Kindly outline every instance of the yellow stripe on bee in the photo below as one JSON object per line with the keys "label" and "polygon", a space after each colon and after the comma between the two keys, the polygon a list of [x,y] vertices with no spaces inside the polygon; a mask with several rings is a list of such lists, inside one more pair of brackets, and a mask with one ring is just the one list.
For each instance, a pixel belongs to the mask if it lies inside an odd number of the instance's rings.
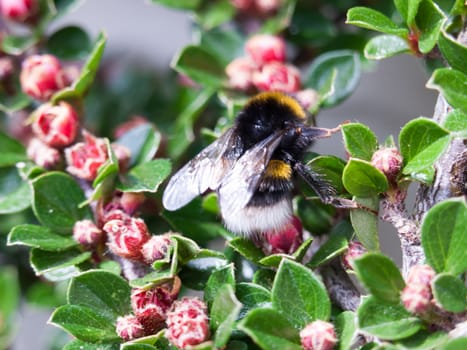
{"label": "yellow stripe on bee", "polygon": [[279,104],[284,106],[292,111],[293,115],[300,119],[306,119],[307,117],[306,113],[300,103],[293,98],[283,93],[275,91],[271,91],[267,92],[263,92],[258,94],[250,99],[249,103],[261,102],[270,99],[275,99]]}
{"label": "yellow stripe on bee", "polygon": [[279,160],[271,160],[268,164],[266,169],[265,174],[268,177],[284,179],[290,179],[292,175],[292,170],[291,166],[283,161]]}

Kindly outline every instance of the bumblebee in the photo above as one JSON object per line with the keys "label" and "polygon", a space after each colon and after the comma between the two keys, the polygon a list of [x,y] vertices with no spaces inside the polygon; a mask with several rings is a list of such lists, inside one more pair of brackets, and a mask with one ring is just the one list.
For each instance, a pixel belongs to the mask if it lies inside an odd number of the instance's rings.
{"label": "bumblebee", "polygon": [[251,98],[238,115],[233,126],[179,170],[170,180],[163,194],[163,206],[168,210],[176,210],[189,203],[192,199],[208,190],[217,191],[220,210],[225,226],[231,231],[240,235],[249,236],[267,232],[278,232],[292,218],[292,203],[293,177],[295,173],[302,177],[312,188],[323,202],[339,206],[346,206],[334,194],[333,188],[318,174],[305,165],[302,160],[305,153],[315,139],[328,137],[340,128],[330,129],[313,127],[306,124],[307,114],[300,104],[293,97],[277,92],[263,92]]}

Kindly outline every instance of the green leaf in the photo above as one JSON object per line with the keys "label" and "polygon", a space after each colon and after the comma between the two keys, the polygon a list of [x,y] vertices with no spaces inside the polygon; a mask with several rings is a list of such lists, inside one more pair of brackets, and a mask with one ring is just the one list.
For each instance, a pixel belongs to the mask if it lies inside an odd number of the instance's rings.
{"label": "green leaf", "polygon": [[414,335],[399,342],[404,348],[402,349],[415,350],[435,350],[440,349],[440,347],[448,341],[448,334],[443,332],[438,332],[432,333],[427,331],[421,330]]}
{"label": "green leaf", "polygon": [[122,344],[121,350],[156,350],[159,349],[154,346],[147,344]]}
{"label": "green leaf", "polygon": [[446,18],[443,13],[435,3],[431,0],[424,0],[420,2],[416,19],[417,26],[421,33],[418,42],[418,47],[421,53],[426,54],[430,52],[434,48],[437,43],[440,32],[443,25],[446,20]]}
{"label": "green leaf", "polygon": [[358,26],[364,28],[388,34],[396,35],[404,38],[408,36],[408,31],[405,27],[400,27],[389,18],[382,13],[373,9],[365,7],[354,7],[348,10],[346,23]]}
{"label": "green leaf", "polygon": [[369,161],[371,160],[373,154],[377,149],[378,145],[378,141],[376,136],[371,129],[363,124],[359,123],[350,123],[342,126],[342,132],[345,146],[347,151],[351,157],[358,158]]}
{"label": "green leaf", "polygon": [[379,35],[370,39],[365,46],[364,51],[364,55],[367,59],[371,59],[378,60],[388,58],[402,53],[406,53],[410,52],[410,48],[407,43],[407,41],[397,36],[393,35]]}
{"label": "green leaf", "polygon": [[243,331],[251,337],[255,343],[259,345],[262,349],[275,350],[301,350],[299,334],[298,330],[295,329],[284,316],[275,310],[266,308],[260,308],[252,311],[239,323],[238,328]]}
{"label": "green leaf", "polygon": [[336,332],[338,336],[339,340],[337,350],[347,350],[352,348],[351,345],[352,345],[357,334],[357,322],[355,313],[350,311],[346,311],[341,313],[336,317],[335,324]]}
{"label": "green leaf", "polygon": [[467,75],[467,46],[463,45],[450,35],[444,30],[442,30],[438,40],[438,46],[443,56],[447,61],[451,67]]}
{"label": "green leaf", "polygon": [[292,325],[298,329],[302,328],[312,321],[317,319],[326,320],[330,317],[330,301],[325,288],[321,281],[316,277],[312,271],[300,264],[291,261],[287,259],[283,259],[280,265],[275,278],[272,290],[272,299],[273,307],[283,315]]}
{"label": "green leaf", "polygon": [[449,68],[440,68],[435,71],[429,80],[426,85],[429,88],[437,90],[441,92],[449,104],[454,108],[458,108],[467,113],[467,96],[464,92],[467,86],[467,75],[457,70]]}
{"label": "green leaf", "polygon": [[335,210],[329,206],[324,204],[317,198],[308,199],[300,196],[297,200],[297,208],[299,217],[302,218],[302,223],[304,228],[314,234],[321,234],[329,232],[330,228],[332,227]]}
{"label": "green leaf", "polygon": [[132,128],[115,141],[117,144],[125,146],[130,152],[131,156],[129,166],[131,167],[137,164],[142,164],[151,161],[158,150],[161,139],[161,134],[149,123],[145,123]]}
{"label": "green leaf", "polygon": [[252,282],[261,286],[269,290],[273,288],[272,287],[274,281],[275,275],[275,271],[268,269],[259,269],[254,273]]}
{"label": "green leaf", "polygon": [[433,163],[442,155],[450,140],[449,133],[432,120],[421,117],[408,122],[402,129],[399,138],[400,149],[404,160],[404,167],[402,171],[404,174],[409,175],[413,178],[420,181],[430,183],[432,180],[434,173]]}
{"label": "green leaf", "polygon": [[417,13],[419,5],[422,0],[394,0],[394,3],[397,9],[406,23],[409,27],[414,23]]}
{"label": "green leaf", "polygon": [[467,338],[465,337],[461,338],[459,338],[450,340],[449,342],[440,347],[440,350],[462,350],[466,349],[467,345]]}
{"label": "green leaf", "polygon": [[26,152],[24,147],[21,143],[4,133],[0,131],[0,148],[2,151],[0,155],[0,167],[12,166],[19,162],[26,161],[27,159]]}
{"label": "green leaf", "polygon": [[97,190],[94,192],[100,192],[99,189],[100,186],[105,186],[109,183],[113,183],[115,178],[119,171],[119,167],[118,160],[116,156],[112,150],[109,139],[105,139],[108,157],[107,161],[98,168],[97,176],[93,181],[92,186]]}
{"label": "green leaf", "polygon": [[422,326],[421,322],[417,317],[412,317],[408,311],[400,304],[385,303],[384,301],[371,297],[365,297],[363,300],[357,312],[357,316],[360,330],[365,333],[372,335],[384,340],[397,340],[406,338],[416,333]]}
{"label": "green leaf", "polygon": [[18,169],[13,167],[7,168],[0,168],[0,214],[10,214],[22,211],[31,205],[31,190],[30,185],[21,178],[18,173]]}
{"label": "green leaf", "polygon": [[156,4],[160,4],[164,6],[170,7],[178,9],[190,10],[194,10],[198,8],[202,2],[202,0],[151,0],[152,2]]}
{"label": "green leaf", "polygon": [[9,35],[3,38],[1,44],[1,50],[7,54],[11,55],[16,56],[20,55],[37,44],[40,38],[38,34],[31,34],[33,35],[23,36]]}
{"label": "green leaf", "polygon": [[81,100],[90,88],[95,78],[104,50],[106,42],[106,37],[104,34],[100,34],[85,64],[82,69],[80,76],[75,80],[71,86],[59,91],[52,96],[51,102],[56,103],[61,100],[74,99]]}
{"label": "green leaf", "polygon": [[86,198],[83,191],[77,183],[67,174],[60,172],[49,172],[32,180],[33,195],[32,206],[35,214],[40,223],[46,226],[57,233],[70,233],[76,221],[91,217],[91,213],[88,206],[78,207]]}
{"label": "green leaf", "polygon": [[56,233],[43,226],[27,224],[23,224],[14,227],[9,234],[8,239],[8,245],[23,245],[48,251],[60,251],[79,245],[73,238],[64,236]]}
{"label": "green leaf", "polygon": [[[12,322],[14,314],[16,313],[19,306],[21,291],[20,293],[20,288],[17,271],[13,266],[6,266],[4,265],[0,267],[0,317],[4,323]],[[0,324],[0,335],[4,329],[5,324]]]}
{"label": "green leaf", "polygon": [[436,276],[436,277],[432,283],[433,294],[437,303],[441,306],[442,309],[450,312],[458,313],[464,311],[467,306],[467,289],[462,280],[455,276],[444,273]]}
{"label": "green leaf", "polygon": [[388,182],[386,176],[379,170],[372,166],[370,162],[354,158],[351,157],[344,169],[343,174],[343,183],[348,192],[358,197],[370,197],[386,191],[388,187]]}
{"label": "green leaf", "polygon": [[341,193],[345,191],[342,181],[342,174],[345,166],[345,162],[341,159],[335,156],[325,155],[327,156],[319,156],[314,158],[309,162],[307,164],[311,169],[319,174],[324,176],[326,180],[336,191],[336,193]]}
{"label": "green leaf", "polygon": [[217,57],[217,58],[223,65],[227,66],[232,61],[243,54],[245,39],[239,31],[230,27],[227,29],[223,27],[216,27],[209,30],[204,30],[200,31],[201,38],[200,45]]}
{"label": "green leaf", "polygon": [[148,288],[155,285],[171,281],[174,277],[173,271],[169,268],[163,270],[151,272],[147,274],[140,278],[136,278],[129,281],[130,286],[134,288]]}
{"label": "green leaf", "polygon": [[210,309],[211,306],[216,297],[216,296],[220,289],[224,285],[229,285],[233,287],[235,286],[235,282],[234,267],[233,263],[225,266],[213,272],[209,278],[207,282],[206,287],[204,291],[204,300],[207,304]]}
{"label": "green leaf", "polygon": [[49,37],[47,43],[47,51],[61,59],[68,60],[76,60],[85,58],[92,50],[92,43],[87,33],[81,28],[77,26],[68,26],[58,30]]}
{"label": "green leaf", "polygon": [[236,298],[232,284],[225,284],[219,288],[213,301],[210,313],[210,324],[211,328],[214,332],[214,343],[217,348],[221,348],[226,345],[232,332],[234,329],[235,322],[242,306],[240,302]]}
{"label": "green leaf", "polygon": [[194,259],[189,262],[182,269],[179,274],[180,279],[183,281],[184,285],[191,289],[200,290],[204,289],[209,278],[215,271],[223,267],[228,264],[227,260],[220,258],[209,257],[205,258],[200,258]]}
{"label": "green leaf", "polygon": [[404,280],[398,268],[391,259],[381,254],[375,253],[366,253],[361,257],[354,260],[354,268],[360,280],[373,296],[390,303],[399,303],[400,299],[400,291],[404,288],[405,284]]}
{"label": "green leaf", "polygon": [[245,317],[250,311],[254,309],[263,307],[267,307],[271,305],[271,292],[263,286],[253,283],[241,282],[236,285],[236,295],[239,301],[242,305],[239,315],[240,319]]}
{"label": "green leaf", "polygon": [[460,274],[467,270],[467,237],[464,230],[467,226],[467,206],[464,198],[452,198],[436,204],[427,212],[422,223],[421,232],[422,245],[426,256],[427,262],[438,272],[448,272],[454,275]]}
{"label": "green leaf", "polygon": [[190,45],[183,48],[179,54],[175,56],[171,64],[172,68],[178,72],[186,75],[203,86],[219,89],[224,83],[225,76],[224,67],[217,59],[216,57],[202,47]]}
{"label": "green leaf", "polygon": [[122,278],[110,272],[99,270],[92,270],[83,273],[71,280],[68,290],[68,303],[74,305],[78,305],[87,307],[93,310],[110,321],[115,322],[118,316],[123,316],[127,314],[131,311],[130,302],[130,294],[131,290],[127,282]]}
{"label": "green leaf", "polygon": [[16,91],[18,92],[13,95],[9,96],[2,93],[0,93],[0,111],[8,114],[24,109],[30,105],[32,101],[32,98],[26,94],[20,91]]}
{"label": "green leaf", "polygon": [[261,249],[252,243],[251,240],[241,237],[236,237],[229,241],[228,240],[228,245],[248,260],[256,263],[265,257],[265,256]]}
{"label": "green leaf", "polygon": [[129,171],[122,183],[117,186],[118,189],[124,192],[157,192],[160,185],[171,173],[171,162],[167,159],[156,159],[136,166]]}
{"label": "green leaf", "polygon": [[198,256],[201,252],[206,251],[201,249],[196,242],[186,237],[176,234],[171,234],[170,237],[173,241],[174,239],[177,243],[177,258],[182,264],[186,264],[190,260]]}
{"label": "green leaf", "polygon": [[330,107],[339,103],[349,96],[353,92],[356,87],[360,77],[360,60],[358,56],[354,51],[346,50],[338,50],[334,51],[329,51],[317,57],[313,62],[305,74],[303,81],[303,86],[315,89],[322,94],[329,91],[329,82],[331,82],[331,92],[326,96],[322,102],[324,107]]}
{"label": "green leaf", "polygon": [[87,260],[91,257],[91,252],[83,252],[78,249],[74,248],[66,250],[54,252],[42,250],[34,247],[31,251],[30,260],[31,265],[37,275],[42,275],[46,273],[54,270],[58,270],[77,265]]}
{"label": "green leaf", "polygon": [[281,5],[278,9],[277,13],[273,16],[263,21],[262,27],[260,28],[259,32],[264,33],[273,34],[277,34],[283,31],[290,26],[291,21],[294,13],[295,7],[297,0],[286,0],[282,1]]}
{"label": "green leaf", "polygon": [[[370,251],[379,251],[380,249],[378,230],[378,216],[374,213],[366,209],[354,209],[350,211],[350,216],[351,222],[358,240],[362,243],[364,247]],[[372,197],[354,197],[353,200],[366,208],[373,210],[374,212],[378,212],[379,208],[379,198],[377,195]]]}
{"label": "green leaf", "polygon": [[119,336],[116,333],[114,324],[95,310],[85,306],[73,305],[63,305],[56,309],[52,314],[50,318],[49,323],[53,324],[63,329],[71,334],[78,339],[84,341],[88,341],[94,343],[103,343],[116,342],[121,340]]}
{"label": "green leaf", "polygon": [[200,10],[196,11],[196,17],[198,22],[206,29],[210,29],[218,26],[225,22],[229,21],[236,14],[236,9],[229,0],[218,0],[205,3],[203,7]]}
{"label": "green leaf", "polygon": [[120,348],[120,344],[104,344],[92,343],[84,342],[80,340],[76,339],[67,344],[63,348],[63,350],[119,350]]}
{"label": "green leaf", "polygon": [[450,131],[451,132],[460,133],[460,136],[467,137],[467,113],[465,113],[459,110],[452,110],[446,117],[444,121],[443,127]]}

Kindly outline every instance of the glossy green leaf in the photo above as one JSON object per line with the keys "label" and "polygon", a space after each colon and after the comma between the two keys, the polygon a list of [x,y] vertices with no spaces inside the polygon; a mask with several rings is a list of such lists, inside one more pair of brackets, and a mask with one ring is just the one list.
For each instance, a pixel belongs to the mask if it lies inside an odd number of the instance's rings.
{"label": "glossy green leaf", "polygon": [[247,259],[253,262],[257,262],[264,258],[265,256],[261,249],[252,243],[251,240],[241,237],[236,237],[229,241],[228,240],[228,245],[236,251]]}
{"label": "glossy green leaf", "polygon": [[23,36],[9,35],[2,39],[1,46],[2,51],[6,53],[11,55],[16,56],[20,55],[37,44],[40,39],[38,35],[32,34],[33,35]]}
{"label": "glossy green leaf", "polygon": [[292,350],[301,350],[299,332],[284,316],[275,310],[266,308],[260,308],[250,312],[239,324],[238,328],[243,331],[251,337],[255,343],[259,345],[262,349],[275,350],[281,350],[285,349]]}
{"label": "glossy green leaf", "polygon": [[[177,258],[182,264],[186,264],[190,260],[196,257],[199,257],[200,254],[206,254],[208,249],[201,249],[198,244],[194,241],[188,238],[181,235],[175,234],[171,234],[170,239],[177,241]],[[221,254],[216,251],[215,254]],[[204,256],[207,257],[207,255]]]}
{"label": "glossy green leaf", "polygon": [[74,248],[66,250],[53,252],[51,251],[47,251],[36,248],[32,248],[30,256],[30,262],[32,267],[37,275],[42,275],[46,273],[54,270],[58,270],[77,265],[87,260],[91,257],[91,252],[83,252],[78,249]]}
{"label": "glossy green leaf", "polygon": [[200,45],[216,56],[218,60],[226,66],[232,61],[243,54],[245,39],[241,33],[233,28],[216,27],[209,30],[204,30],[200,32],[201,38]]}
{"label": "glossy green leaf", "polygon": [[425,118],[417,118],[407,123],[402,129],[399,138],[400,150],[404,160],[404,167],[402,171],[404,174],[408,175],[417,180],[428,183],[432,181],[434,173],[433,163],[441,156],[448,144],[450,139],[448,131],[444,129],[432,120]]}
{"label": "glossy green leaf", "polygon": [[441,305],[441,309],[451,312],[458,313],[464,311],[467,307],[467,289],[463,281],[459,277],[444,273],[436,276],[432,283],[432,288],[434,297],[438,305]]}
{"label": "glossy green leaf", "polygon": [[114,142],[125,147],[130,151],[131,156],[129,166],[131,167],[137,164],[142,164],[152,160],[159,147],[161,139],[161,134],[149,123],[145,123],[131,129]]}
{"label": "glossy green leaf", "polygon": [[236,320],[242,305],[236,298],[232,284],[225,284],[219,288],[214,298],[210,312],[210,324],[211,328],[214,332],[214,343],[217,348],[221,348],[226,345],[234,328]]}
{"label": "glossy green leaf", "polygon": [[160,185],[171,173],[171,162],[167,159],[156,159],[136,166],[129,171],[122,183],[118,184],[117,188],[124,192],[157,192]]}
{"label": "glossy green leaf", "polygon": [[73,238],[61,235],[54,232],[43,226],[27,224],[22,224],[14,227],[9,234],[8,239],[8,245],[23,245],[48,251],[60,251],[79,245]]}
{"label": "glossy green leaf", "polygon": [[76,221],[91,217],[89,206],[81,207],[78,206],[87,199],[86,198],[83,191],[73,178],[66,174],[61,172],[49,172],[36,178],[32,181],[33,195],[33,209],[37,218],[41,223],[57,233],[70,233]]}
{"label": "glossy green leaf", "polygon": [[317,319],[326,320],[330,317],[330,301],[325,288],[321,281],[317,278],[311,270],[302,265],[287,259],[283,259],[280,265],[275,278],[272,290],[272,301],[274,309],[280,312],[292,325],[298,329],[302,328],[312,321]]}
{"label": "glossy green leaf", "polygon": [[451,67],[467,75],[467,47],[459,42],[449,34],[446,31],[442,30],[440,34],[438,42],[438,46],[443,56],[447,61]]}
{"label": "glossy green leaf", "polygon": [[239,301],[242,305],[242,307],[239,314],[239,318],[243,318],[252,310],[258,308],[267,307],[271,306],[271,292],[264,287],[258,284],[245,282],[241,282],[236,285],[236,295]]}
{"label": "glossy green leaf", "polygon": [[394,0],[394,3],[397,9],[407,24],[407,25],[411,26],[414,22],[415,18],[416,17],[419,5],[422,0]]}
{"label": "glossy green leaf", "polygon": [[342,133],[346,150],[349,154],[352,157],[370,161],[373,154],[377,149],[378,145],[378,141],[376,136],[370,128],[363,124],[359,123],[351,123],[341,126]]}
{"label": "glossy green leaf", "polygon": [[328,183],[336,190],[336,193],[341,193],[345,190],[342,181],[342,174],[345,166],[345,162],[341,159],[335,156],[325,155],[327,156],[319,156],[314,158],[309,162],[307,164],[310,168],[318,173],[323,175]]}
{"label": "glossy green leaf", "polygon": [[431,0],[424,0],[420,2],[416,18],[417,26],[421,33],[418,42],[418,47],[421,53],[426,54],[432,50],[437,43],[440,32],[443,25],[447,18],[444,15],[437,5]]}
{"label": "glossy green leaf", "polygon": [[129,282],[130,286],[134,288],[148,288],[155,285],[171,281],[174,277],[173,271],[171,271],[171,268],[166,268],[166,269],[155,271],[148,273],[142,277],[133,279]]}
{"label": "glossy green leaf", "polygon": [[99,192],[98,186],[104,186],[110,183],[113,183],[119,171],[119,165],[118,160],[110,145],[110,141],[106,138],[105,141],[108,157],[107,161],[98,168],[97,176],[93,181],[92,185],[96,190],[96,192]]}
{"label": "glossy green leaf", "polygon": [[120,340],[120,339],[115,330],[115,325],[97,311],[85,306],[73,305],[63,305],[56,309],[52,314],[50,318],[49,323],[53,324],[63,329],[71,334],[78,339],[83,341],[87,341],[95,343],[101,343],[116,342]]}
{"label": "glossy green leaf", "polygon": [[361,257],[354,260],[353,265],[359,279],[374,297],[392,303],[398,303],[400,299],[400,291],[404,288],[405,284],[404,280],[398,268],[391,259],[381,254],[375,253],[366,253]]}
{"label": "glossy green leaf", "polygon": [[156,350],[159,349],[154,346],[147,344],[125,344],[121,346],[121,350]]}
{"label": "glossy green leaf", "polygon": [[410,52],[410,48],[407,43],[407,41],[397,36],[393,35],[379,35],[370,39],[366,45],[364,49],[364,54],[367,59],[371,59],[378,60],[388,58],[402,53],[406,53]]}
{"label": "glossy green leaf", "polygon": [[[349,96],[353,92],[356,87],[360,77],[360,60],[356,52],[348,50],[336,50],[327,52],[317,57],[313,62],[305,74],[303,81],[303,85],[316,90],[321,94],[328,93],[322,103],[324,107],[330,107],[339,103]],[[331,88],[328,87],[331,82]]]}
{"label": "glossy green leaf", "polygon": [[24,146],[18,141],[4,133],[0,131],[0,148],[2,151],[0,155],[0,167],[12,166],[19,162],[27,160],[26,152]]}
{"label": "glossy green leaf", "polygon": [[77,26],[69,26],[62,28],[52,34],[47,41],[47,51],[61,59],[67,60],[84,59],[91,52],[92,48],[91,40],[86,32],[81,28]]}
{"label": "glossy green leaf", "polygon": [[358,239],[368,251],[379,251],[380,249],[378,230],[378,216],[374,213],[379,211],[379,196],[374,196],[372,197],[355,197],[352,199],[363,207],[362,209],[354,209],[350,211],[350,217],[353,228]]}
{"label": "glossy green leaf", "polygon": [[467,337],[461,337],[463,338],[452,339],[447,343],[440,347],[439,350],[462,350],[466,349],[467,345]]}
{"label": "glossy green leaf", "polygon": [[337,348],[339,350],[347,350],[352,348],[352,345],[355,340],[357,333],[357,321],[355,313],[350,311],[346,311],[341,313],[336,317],[335,324],[336,331],[339,341]]}
{"label": "glossy green leaf", "polygon": [[358,322],[360,330],[365,333],[372,335],[385,340],[397,340],[409,337],[417,332],[422,327],[422,323],[418,318],[414,317],[400,304],[385,303],[384,301],[371,297],[366,297],[363,300],[357,312]]}
{"label": "glossy green leaf", "polygon": [[372,166],[370,162],[354,158],[351,157],[344,169],[343,176],[343,183],[348,192],[359,197],[370,197],[386,191],[388,187],[388,182],[386,176],[379,170]]}
{"label": "glossy green leaf", "polygon": [[0,168],[0,214],[10,214],[22,211],[30,206],[32,199],[31,188],[28,182],[25,182],[18,173],[18,169],[14,167],[6,167],[4,168]]}
{"label": "glossy green leaf", "polygon": [[403,345],[404,349],[413,350],[438,350],[441,346],[447,342],[448,338],[448,334],[443,332],[436,332],[434,333],[422,330],[412,336],[408,338],[402,340],[397,344]]}
{"label": "glossy green leaf", "polygon": [[313,237],[310,237],[301,243],[300,245],[292,255],[295,261],[299,262],[303,262],[302,261],[306,255],[307,252],[313,241]]}
{"label": "glossy green leaf", "polygon": [[272,287],[274,280],[276,272],[272,270],[263,268],[264,269],[259,269],[254,273],[252,282],[261,286],[269,290],[273,288]]}
{"label": "glossy green leaf", "polygon": [[460,133],[460,136],[467,137],[467,113],[465,113],[460,110],[452,110],[446,117],[444,121],[443,127],[450,131],[451,132]]}
{"label": "glossy green leaf", "polygon": [[397,35],[403,37],[407,37],[408,33],[407,29],[399,26],[384,14],[376,10],[370,8],[364,7],[354,7],[348,10],[346,23],[358,26],[364,28],[388,34]]}
{"label": "glossy green leaf", "polygon": [[464,92],[467,85],[467,75],[457,70],[449,68],[440,68],[435,71],[427,83],[427,87],[440,91],[450,105],[454,108],[458,108],[467,113],[467,96]]}
{"label": "glossy green leaf", "polygon": [[266,256],[259,261],[258,264],[268,267],[275,268],[277,268],[280,264],[283,259],[289,259],[293,260],[292,256],[286,254],[280,253],[276,254],[273,254]]}
{"label": "glossy green leaf", "polygon": [[438,272],[448,272],[454,275],[460,274],[467,270],[467,237],[464,230],[467,226],[467,206],[464,198],[452,198],[436,204],[427,212],[423,220],[421,228],[421,234],[422,244],[426,257],[427,262]]}
{"label": "glossy green leaf", "polygon": [[334,209],[324,204],[318,199],[308,199],[300,196],[297,200],[297,208],[298,214],[302,221],[303,227],[314,234],[321,234],[329,232],[332,226],[333,222],[333,218],[335,213]]}
{"label": "glossy green leaf", "polygon": [[190,10],[194,10],[198,8],[202,2],[202,0],[151,0],[153,3],[162,5],[178,9]]}
{"label": "glossy green leaf", "polygon": [[200,10],[196,11],[196,16],[197,22],[201,24],[205,29],[209,29],[217,27],[233,18],[237,10],[229,0],[218,0],[205,3],[205,4]]}
{"label": "glossy green leaf", "polygon": [[233,289],[235,285],[235,280],[234,267],[233,262],[213,272],[209,278],[207,282],[206,287],[204,290],[204,300],[210,309],[220,289],[224,285],[230,285]]}

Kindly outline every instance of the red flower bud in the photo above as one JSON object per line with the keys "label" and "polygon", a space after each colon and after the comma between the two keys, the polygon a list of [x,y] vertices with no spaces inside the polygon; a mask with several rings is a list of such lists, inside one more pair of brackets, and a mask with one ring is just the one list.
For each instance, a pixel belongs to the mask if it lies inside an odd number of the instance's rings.
{"label": "red flower bud", "polygon": [[138,338],[143,337],[145,334],[144,329],[142,325],[138,320],[136,316],[132,315],[128,315],[117,318],[116,331],[119,337],[126,341],[129,341]]}
{"label": "red flower bud", "polygon": [[284,62],[286,58],[286,48],[285,41],[281,38],[276,36],[265,34],[260,34],[252,37],[248,40],[245,47],[246,51],[256,65],[262,66],[268,63],[277,62]]}
{"label": "red flower bud", "polygon": [[266,232],[265,235],[267,243],[264,249],[266,254],[275,254],[279,253],[290,254],[294,252],[300,245],[303,241],[303,230],[301,222],[299,218],[295,216],[293,216],[290,221],[281,229],[277,231],[271,232]]}
{"label": "red flower bud", "polygon": [[252,6],[254,1],[252,0],[232,0],[230,1],[233,6],[240,11],[248,11]]}
{"label": "red flower bud", "polygon": [[259,90],[266,91],[279,91],[289,93],[297,92],[300,88],[300,73],[297,68],[291,65],[276,62],[274,63],[270,63],[264,66],[261,70],[253,73],[253,83]]}
{"label": "red flower bud", "polygon": [[169,248],[172,244],[172,242],[168,234],[163,235],[159,235],[153,236],[143,245],[142,250],[143,259],[147,264],[151,264],[157,260],[160,260],[165,258],[168,252]]}
{"label": "red flower bud", "polygon": [[389,181],[395,181],[400,172],[403,163],[403,159],[399,151],[395,148],[382,148],[374,153],[371,160],[371,164],[382,172],[386,176]]}
{"label": "red flower bud", "polygon": [[18,22],[23,22],[31,17],[37,13],[38,7],[38,0],[0,0],[0,11],[3,17],[10,20]]}
{"label": "red flower bud", "polygon": [[167,330],[165,334],[169,341],[179,349],[186,349],[190,346],[199,344],[205,341],[209,338],[209,324],[206,305],[200,299],[185,297],[178,301],[175,301],[167,315]]}
{"label": "red flower bud", "polygon": [[123,210],[127,213],[131,215],[133,214],[139,209],[146,199],[145,195],[143,193],[129,192],[124,192],[120,198],[120,204]]}
{"label": "red flower bud", "polygon": [[235,89],[246,91],[253,86],[252,81],[252,77],[253,73],[256,68],[253,63],[249,58],[241,57],[237,58],[231,62],[229,64],[226,68],[226,73],[228,77],[229,81],[229,86]]}
{"label": "red flower bud", "polygon": [[108,160],[108,153],[106,144],[104,139],[94,137],[93,135],[83,130],[84,142],[78,143],[69,148],[65,149],[65,155],[68,166],[67,171],[71,174],[79,178],[90,181],[94,180],[97,175],[98,169]]}
{"label": "red flower bud", "polygon": [[141,259],[141,250],[144,243],[149,240],[150,236],[146,225],[142,219],[132,218],[122,220],[113,220],[109,221],[104,225],[103,229],[108,235],[108,245],[110,250],[115,254],[125,258],[137,260]]}
{"label": "red flower bud", "polygon": [[23,61],[20,75],[20,79],[22,90],[27,94],[36,99],[46,101],[56,92],[67,86],[68,82],[63,71],[60,63],[57,58],[51,55],[34,55],[28,57]]}
{"label": "red flower bud", "polygon": [[435,278],[436,273],[431,266],[427,265],[413,265],[410,270],[407,278],[406,283],[411,285],[416,284],[422,285],[426,287],[431,287],[431,281]]}
{"label": "red flower bud", "polygon": [[75,140],[79,125],[79,120],[77,114],[71,105],[62,101],[57,106],[47,103],[39,107],[35,113],[35,119],[32,125],[33,132],[43,141],[50,146],[55,147],[60,147],[69,145]]}
{"label": "red flower bud", "polygon": [[337,342],[337,337],[334,328],[334,326],[330,323],[324,321],[318,320],[309,324],[302,330],[300,332],[301,343],[304,350],[329,350],[333,349]]}
{"label": "red flower bud", "polygon": [[431,306],[431,302],[432,296],[431,288],[420,284],[408,284],[401,293],[401,300],[405,308],[410,312],[416,314],[422,314],[429,310]]}
{"label": "red flower bud", "polygon": [[138,288],[139,289],[133,289],[131,295],[131,305],[136,316],[143,326],[147,335],[154,334],[158,331],[163,328],[167,315],[168,311],[177,297],[181,286],[181,280],[176,276],[172,284],[168,283],[161,285],[159,285],[147,290]]}
{"label": "red flower bud", "polygon": [[342,262],[345,268],[349,270],[353,270],[353,261],[358,258],[360,257],[368,251],[366,249],[360,242],[354,241],[349,242],[349,243],[347,251],[343,254],[342,258]]}
{"label": "red flower bud", "polygon": [[74,224],[73,231],[73,238],[79,243],[84,246],[91,247],[98,245],[103,239],[103,232],[90,220],[85,219],[78,221]]}
{"label": "red flower bud", "polygon": [[58,150],[47,145],[40,140],[36,138],[32,138],[29,143],[27,149],[27,156],[32,160],[38,165],[44,168],[49,169],[53,168],[59,164],[61,160],[61,156]]}

